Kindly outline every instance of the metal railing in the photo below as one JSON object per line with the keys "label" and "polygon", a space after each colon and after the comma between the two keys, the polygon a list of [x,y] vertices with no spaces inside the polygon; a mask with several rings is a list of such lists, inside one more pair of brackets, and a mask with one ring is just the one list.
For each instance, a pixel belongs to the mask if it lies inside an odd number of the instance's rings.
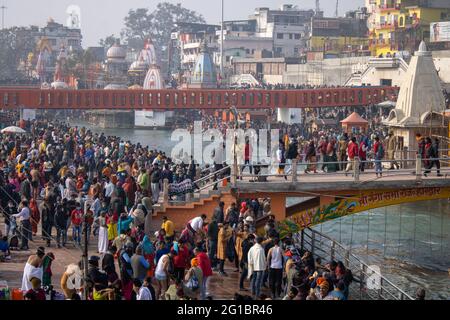
{"label": "metal railing", "polygon": [[171,200],[169,195],[169,191],[170,185],[168,179],[164,179],[162,191],[163,195],[163,204],[182,204],[187,203],[195,199],[195,195],[201,195],[201,192],[208,189],[215,190],[215,185],[218,190],[221,183],[226,180],[228,181],[232,176],[228,175],[223,177],[220,175],[231,167],[230,166],[226,166],[199,179],[191,183],[193,188],[192,192],[185,192],[183,196],[184,196],[184,200]]}
{"label": "metal railing", "polygon": [[[258,178],[264,177],[264,183],[270,177],[285,178],[289,177],[291,182],[302,181],[298,178],[301,175],[310,177],[332,175],[338,175],[346,176],[351,175],[355,182],[359,182],[362,174],[376,174],[377,172],[373,168],[375,164],[380,163],[381,168],[385,164],[395,164],[399,165],[401,161],[407,162],[413,165],[406,168],[399,168],[396,170],[387,170],[382,168],[378,173],[382,174],[376,179],[381,179],[394,176],[414,176],[416,180],[421,180],[424,176],[437,168],[427,168],[424,164],[425,161],[438,161],[443,165],[439,171],[445,179],[450,172],[449,162],[450,164],[450,157],[423,159],[417,155],[415,159],[411,158],[400,160],[361,160],[357,157],[349,161],[329,161],[307,162],[300,162],[294,159],[291,163],[283,163],[272,165],[267,165],[263,166],[259,165],[254,166],[265,167],[269,169],[281,166],[285,167],[284,172],[280,173],[263,173],[255,174],[251,173],[235,172],[243,170],[232,170],[232,177],[235,175],[241,179],[249,178],[254,182],[258,182]],[[339,166],[340,170],[331,172],[325,171],[320,172],[323,165],[326,168],[331,165]],[[315,168],[314,174],[309,174],[311,170],[307,168]],[[303,174],[299,169],[304,166]],[[365,168],[364,172],[361,169],[363,164]],[[244,165],[240,165],[237,167],[244,167]]]}
{"label": "metal railing", "polygon": [[380,273],[374,267],[367,264],[359,257],[352,253],[350,249],[341,244],[335,240],[315,230],[308,228],[295,235],[294,242],[304,250],[310,251],[316,258],[320,257],[322,261],[328,261],[333,260],[338,261],[342,261],[345,267],[351,270],[356,281],[352,282],[349,289],[350,295],[350,299],[369,300],[414,300],[412,297]]}

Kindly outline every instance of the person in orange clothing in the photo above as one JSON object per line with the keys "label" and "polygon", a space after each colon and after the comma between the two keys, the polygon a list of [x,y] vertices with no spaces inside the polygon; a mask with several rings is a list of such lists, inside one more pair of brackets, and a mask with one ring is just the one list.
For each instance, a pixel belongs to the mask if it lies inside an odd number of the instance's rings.
{"label": "person in orange clothing", "polygon": [[105,161],[106,165],[103,169],[102,171],[102,175],[103,177],[107,177],[109,178],[111,176],[112,170],[110,166],[110,161],[107,160]]}

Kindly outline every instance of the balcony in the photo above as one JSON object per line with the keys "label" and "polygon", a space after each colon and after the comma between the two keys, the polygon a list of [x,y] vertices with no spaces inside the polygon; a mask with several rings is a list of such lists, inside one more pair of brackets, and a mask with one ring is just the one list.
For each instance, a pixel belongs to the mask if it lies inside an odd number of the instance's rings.
{"label": "balcony", "polygon": [[398,4],[385,4],[383,5],[379,5],[378,7],[381,13],[382,12],[397,10],[400,10],[401,8],[402,7]]}
{"label": "balcony", "polygon": [[400,59],[395,57],[390,57],[388,58],[370,58],[369,62],[369,66],[373,67],[377,69],[385,69],[396,68],[400,66]]}
{"label": "balcony", "polygon": [[[383,23],[377,23],[375,24],[375,28],[379,30],[395,30],[399,28],[400,28],[398,22],[391,23],[385,22]],[[403,28],[402,26],[401,28]]]}
{"label": "balcony", "polygon": [[380,47],[391,46],[391,44],[395,44],[395,42],[390,39],[370,39],[369,42],[369,46],[372,47]]}

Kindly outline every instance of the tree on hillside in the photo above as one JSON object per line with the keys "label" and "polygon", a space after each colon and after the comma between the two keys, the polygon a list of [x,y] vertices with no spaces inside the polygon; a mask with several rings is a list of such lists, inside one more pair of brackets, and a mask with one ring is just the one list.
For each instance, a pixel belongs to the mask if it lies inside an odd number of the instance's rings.
{"label": "tree on hillside", "polygon": [[166,2],[158,3],[156,10],[150,13],[148,9],[142,9],[130,10],[127,17],[125,17],[125,27],[120,35],[130,47],[140,51],[143,47],[146,39],[151,37],[155,45],[159,59],[166,58],[168,46],[171,38],[171,32],[177,22],[201,23],[205,23],[203,16],[194,11],[182,7],[181,4],[173,4]]}

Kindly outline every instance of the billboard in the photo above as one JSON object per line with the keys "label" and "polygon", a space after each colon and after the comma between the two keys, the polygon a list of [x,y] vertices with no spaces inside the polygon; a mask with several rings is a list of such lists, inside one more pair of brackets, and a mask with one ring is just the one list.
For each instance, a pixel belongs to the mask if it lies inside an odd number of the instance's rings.
{"label": "billboard", "polygon": [[23,109],[23,113],[22,118],[24,120],[35,120],[36,118],[36,110],[34,109]]}
{"label": "billboard", "polygon": [[450,41],[450,21],[445,21],[441,22],[432,22],[430,25],[430,38],[431,42],[443,42]]}

